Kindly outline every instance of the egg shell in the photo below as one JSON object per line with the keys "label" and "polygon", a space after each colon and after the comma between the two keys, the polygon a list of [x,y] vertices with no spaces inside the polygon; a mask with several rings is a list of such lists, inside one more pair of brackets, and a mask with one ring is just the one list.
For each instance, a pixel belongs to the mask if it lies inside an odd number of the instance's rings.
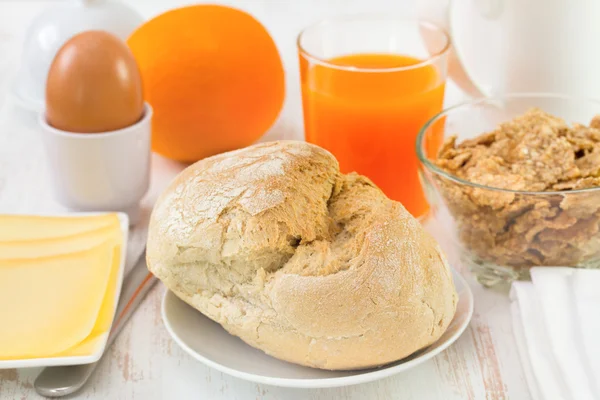
{"label": "egg shell", "polygon": [[75,36],[66,42],[57,53],[49,70],[46,89],[46,119],[49,125],[64,131],[79,133],[92,133],[107,132],[124,128],[134,124],[143,117],[144,103],[141,75],[134,57],[125,43],[114,35],[104,31],[86,31]]}

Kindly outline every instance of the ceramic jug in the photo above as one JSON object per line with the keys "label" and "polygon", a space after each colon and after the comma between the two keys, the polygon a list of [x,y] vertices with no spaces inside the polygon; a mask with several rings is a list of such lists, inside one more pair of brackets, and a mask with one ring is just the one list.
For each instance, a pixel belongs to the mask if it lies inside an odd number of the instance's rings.
{"label": "ceramic jug", "polygon": [[418,0],[420,17],[436,23],[446,29],[453,43],[449,69],[450,76],[464,91],[473,96],[492,96],[518,92],[545,92],[571,94],[591,98],[600,98],[600,54],[597,43],[600,38],[600,0]]}

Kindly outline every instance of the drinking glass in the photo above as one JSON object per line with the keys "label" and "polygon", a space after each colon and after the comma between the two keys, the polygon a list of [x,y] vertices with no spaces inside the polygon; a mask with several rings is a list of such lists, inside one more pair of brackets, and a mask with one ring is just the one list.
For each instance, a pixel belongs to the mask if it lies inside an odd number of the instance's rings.
{"label": "drinking glass", "polygon": [[449,38],[442,29],[428,22],[385,16],[352,16],[326,20],[309,27],[300,33],[297,42],[299,56],[305,131],[305,139],[330,151],[338,159],[342,173],[356,172],[368,177],[383,190],[388,197],[401,202],[416,218],[423,215],[429,209],[418,179],[418,163],[415,151],[415,140],[420,128],[432,117],[442,110],[448,59]]}

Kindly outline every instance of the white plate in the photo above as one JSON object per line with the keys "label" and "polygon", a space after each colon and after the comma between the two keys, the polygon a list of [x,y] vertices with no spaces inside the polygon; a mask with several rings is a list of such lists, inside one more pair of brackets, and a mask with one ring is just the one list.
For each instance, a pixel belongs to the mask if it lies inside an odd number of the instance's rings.
{"label": "white plate", "polygon": [[[109,328],[107,333],[102,336],[97,345],[95,350],[92,354],[84,356],[58,357],[37,358],[8,360],[0,360],[0,369],[39,367],[58,366],[87,364],[97,362],[101,357],[107,344]],[[121,253],[121,257],[117,279],[117,287],[115,293],[115,298],[114,305],[115,311],[118,304],[123,279],[125,262],[127,251],[127,247],[129,228],[129,220],[127,215],[123,213],[116,213],[118,216],[123,236],[123,247]],[[62,216],[72,216],[97,215],[102,213],[70,213]]]}
{"label": "white plate", "polygon": [[336,387],[368,382],[384,378],[409,369],[430,359],[444,350],[457,340],[469,323],[473,312],[473,295],[465,280],[453,270],[453,276],[459,299],[456,314],[448,329],[436,343],[405,359],[380,368],[356,371],[329,371],[300,366],[273,358],[246,344],[240,339],[227,333],[222,327],[181,300],[169,290],[165,293],[162,304],[162,317],[168,331],[178,345],[193,357],[210,367],[238,378],[258,383],[286,387],[310,388]]}

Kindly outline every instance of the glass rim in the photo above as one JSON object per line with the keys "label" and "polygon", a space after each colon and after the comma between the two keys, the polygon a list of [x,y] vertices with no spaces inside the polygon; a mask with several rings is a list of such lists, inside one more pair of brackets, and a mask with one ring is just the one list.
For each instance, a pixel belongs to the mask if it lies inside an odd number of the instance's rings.
{"label": "glass rim", "polygon": [[474,100],[463,102],[447,108],[438,113],[427,121],[419,131],[415,142],[417,158],[422,165],[432,172],[456,183],[474,188],[504,193],[509,193],[532,196],[554,196],[558,195],[563,196],[570,194],[599,191],[600,186],[579,189],[558,191],[529,191],[506,189],[471,182],[450,173],[437,166],[424,154],[423,147],[424,138],[426,133],[434,123],[452,112],[466,107],[495,101],[500,102],[512,99],[541,98],[560,100],[585,102],[598,105],[600,115],[600,100],[563,94],[553,93],[525,93],[513,93],[490,97],[485,97]]}
{"label": "glass rim", "polygon": [[[451,41],[448,32],[440,26],[426,19],[418,18],[389,16],[384,14],[360,14],[356,15],[351,15],[332,17],[320,20],[302,29],[298,35],[296,41],[297,48],[300,55],[305,57],[313,63],[318,64],[333,69],[358,72],[397,72],[422,68],[432,64],[449,52],[451,45]],[[418,63],[406,66],[377,68],[368,68],[349,65],[342,65],[330,62],[328,59],[314,55],[305,48],[301,42],[304,35],[311,30],[323,26],[344,22],[371,21],[377,20],[395,21],[402,23],[413,22],[433,28],[440,32],[444,36],[445,42],[441,49],[435,52],[425,59]]]}

